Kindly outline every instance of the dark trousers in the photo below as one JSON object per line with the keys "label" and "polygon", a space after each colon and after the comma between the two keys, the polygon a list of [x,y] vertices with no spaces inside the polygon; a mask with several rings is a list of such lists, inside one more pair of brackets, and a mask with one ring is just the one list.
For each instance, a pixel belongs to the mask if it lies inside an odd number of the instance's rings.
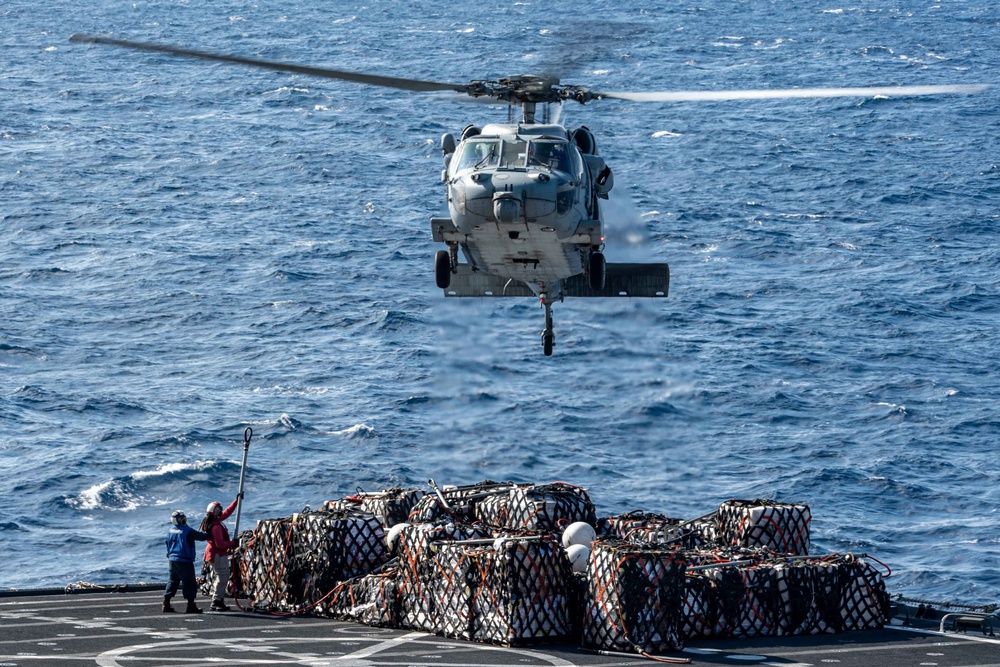
{"label": "dark trousers", "polygon": [[183,597],[189,601],[194,601],[197,594],[197,582],[195,576],[194,564],[190,562],[168,561],[169,565],[169,580],[164,594],[167,599],[171,598],[177,591],[179,584],[182,589]]}

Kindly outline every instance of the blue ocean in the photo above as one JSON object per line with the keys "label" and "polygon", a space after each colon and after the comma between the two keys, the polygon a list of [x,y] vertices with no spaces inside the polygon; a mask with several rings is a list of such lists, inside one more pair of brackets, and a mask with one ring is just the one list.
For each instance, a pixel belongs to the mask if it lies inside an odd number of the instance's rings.
{"label": "blue ocean", "polygon": [[0,20],[0,588],[27,588],[165,580],[163,536],[175,508],[199,518],[210,500],[229,502],[238,490],[244,429],[252,427],[241,528],[363,490],[500,480],[572,483],[587,487],[602,516],[637,509],[694,519],[731,498],[769,498],[811,506],[813,551],[868,553],[891,566],[890,593],[979,604],[1000,602],[1000,242],[1000,87],[972,95],[647,104],[608,100],[554,109],[563,125],[590,127],[617,180],[607,209],[609,261],[668,261],[672,276],[669,299],[570,299],[555,306],[556,353],[541,354],[542,311],[536,299],[446,299],[434,285],[430,217],[446,213],[439,137],[508,117],[505,106],[68,42],[78,32],[364,72],[458,83],[533,72],[599,90],[640,91],[995,83],[1000,64],[1000,10],[993,2],[657,0],[313,3],[287,0],[29,2],[3,0]]}

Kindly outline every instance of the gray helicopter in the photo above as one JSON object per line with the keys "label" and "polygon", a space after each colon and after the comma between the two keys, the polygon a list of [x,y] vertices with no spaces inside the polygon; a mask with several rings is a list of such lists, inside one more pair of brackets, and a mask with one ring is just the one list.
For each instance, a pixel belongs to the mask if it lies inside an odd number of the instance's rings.
{"label": "gray helicopter", "polygon": [[[459,84],[392,77],[270,61],[105,37],[73,34],[71,42],[101,44],[223,62],[418,92],[455,92],[508,104],[508,123],[466,127],[458,140],[446,133],[441,142],[445,165],[441,178],[446,187],[449,217],[431,217],[432,238],[448,247],[435,253],[435,283],[449,297],[536,296],[544,310],[543,353],[550,357],[555,342],[551,305],[568,297],[667,297],[670,270],[666,263],[607,263],[604,256],[605,224],[600,205],[614,186],[612,171],[598,152],[594,135],[585,125],[573,130],[546,121],[550,105],[573,101],[583,104],[594,100],[615,99],[634,102],[671,102],[836,97],[906,96],[977,93],[989,87],[983,84],[767,90],[649,92],[608,92],[561,84],[557,78],[527,75]],[[543,122],[535,122],[541,104]],[[514,112],[519,108],[521,119],[515,123]]]}

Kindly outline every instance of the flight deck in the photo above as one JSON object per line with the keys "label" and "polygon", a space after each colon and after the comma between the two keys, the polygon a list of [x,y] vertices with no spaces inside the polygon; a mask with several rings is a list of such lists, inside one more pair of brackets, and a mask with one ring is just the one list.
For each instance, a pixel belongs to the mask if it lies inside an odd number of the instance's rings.
{"label": "flight deck", "polygon": [[[652,665],[654,660],[630,654],[603,655],[566,645],[509,648],[440,637],[421,632],[380,628],[305,616],[278,616],[238,611],[195,614],[161,613],[161,590],[149,588],[132,592],[4,592],[0,600],[0,666],[81,665],[159,667],[169,665],[373,665],[427,667],[514,665],[530,667],[536,665]],[[884,629],[806,636],[744,640],[689,641],[684,651],[662,655],[670,660],[689,659],[693,665],[753,665],[854,667],[877,665],[881,667],[1000,667],[1000,638],[989,636],[989,623],[963,631],[939,633],[941,614],[931,619],[915,619],[911,609],[908,622],[898,616]],[[198,605],[209,606],[203,598]]]}

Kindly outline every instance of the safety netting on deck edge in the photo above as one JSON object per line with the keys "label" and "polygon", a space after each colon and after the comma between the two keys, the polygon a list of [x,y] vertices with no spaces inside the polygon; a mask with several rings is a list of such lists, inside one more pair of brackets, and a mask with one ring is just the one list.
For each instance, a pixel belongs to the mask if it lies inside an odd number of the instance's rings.
{"label": "safety netting on deck edge", "polygon": [[[509,645],[561,641],[581,635],[584,646],[609,650],[665,651],[681,647],[685,637],[741,637],[814,633],[879,627],[887,621],[888,605],[882,574],[866,561],[847,555],[803,559],[796,553],[809,543],[809,508],[770,501],[728,501],[714,514],[687,522],[657,514],[637,512],[595,520],[592,502],[581,488],[559,483],[538,486],[488,482],[441,491],[445,498],[396,489],[369,497],[392,500],[379,506],[379,515],[361,511],[355,498],[327,503],[328,509],[260,522],[255,530],[242,532],[234,570],[238,594],[254,608],[282,613],[306,613],[388,627],[410,628],[453,637]],[[557,539],[564,526],[585,517],[605,536],[593,544],[586,573],[575,573]],[[398,527],[393,552],[384,545],[385,529],[404,514],[411,524]],[[779,555],[773,548],[776,542],[793,550]]]}

